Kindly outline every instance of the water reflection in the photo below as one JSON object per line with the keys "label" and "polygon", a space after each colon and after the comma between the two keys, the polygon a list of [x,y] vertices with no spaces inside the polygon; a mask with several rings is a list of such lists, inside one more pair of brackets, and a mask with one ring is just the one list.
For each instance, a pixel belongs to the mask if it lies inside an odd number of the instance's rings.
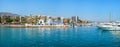
{"label": "water reflection", "polygon": [[101,34],[108,34],[115,37],[120,38],[120,31],[104,31],[100,30]]}
{"label": "water reflection", "polygon": [[110,31],[114,36],[120,39],[120,31]]}
{"label": "water reflection", "polygon": [[[97,30],[97,28],[95,27],[78,27],[76,28],[7,28],[4,30],[0,28],[0,46],[2,45],[4,47],[4,46],[7,47],[5,46],[10,47],[14,47],[12,46],[16,47],[20,46],[23,47],[27,47],[31,46],[35,47],[39,46],[44,47],[44,46],[48,47],[49,46],[54,47],[58,46],[63,47],[63,46],[70,47],[70,46],[77,47],[92,46],[99,46],[104,45],[111,46],[113,42],[114,43],[119,42],[120,40],[116,38],[119,38],[120,34],[119,36],[120,31],[119,34],[116,30],[116,32],[110,31],[105,31]],[[120,43],[118,43],[114,45],[120,44]]]}

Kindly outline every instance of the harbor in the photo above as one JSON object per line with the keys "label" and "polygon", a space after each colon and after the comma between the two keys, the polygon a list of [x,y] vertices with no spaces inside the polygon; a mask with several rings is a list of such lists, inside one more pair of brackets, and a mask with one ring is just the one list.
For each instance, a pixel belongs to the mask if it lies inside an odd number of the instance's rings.
{"label": "harbor", "polygon": [[120,47],[120,0],[0,0],[0,47]]}
{"label": "harbor", "polygon": [[119,47],[120,45],[119,46],[120,42],[119,44],[120,38],[120,34],[119,36],[120,31],[103,31],[99,29],[95,26],[91,26],[87,27],[88,26],[84,27],[86,26],[82,27],[72,28],[12,28],[0,27],[0,46],[3,47],[20,47],[18,46],[23,47],[32,47],[30,46],[36,47],[40,47],[38,46],[45,47],[50,47],[48,46],[55,47],[59,46],[62,47],[72,47],[70,46],[79,47],[99,47],[97,46],[102,47],[106,46],[111,47]]}

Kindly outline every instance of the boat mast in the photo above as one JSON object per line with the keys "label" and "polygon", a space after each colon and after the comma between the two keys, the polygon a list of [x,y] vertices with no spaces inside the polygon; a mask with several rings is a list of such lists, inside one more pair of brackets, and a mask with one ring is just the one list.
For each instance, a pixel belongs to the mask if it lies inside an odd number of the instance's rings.
{"label": "boat mast", "polygon": [[109,14],[109,22],[112,22],[111,17],[111,11]]}

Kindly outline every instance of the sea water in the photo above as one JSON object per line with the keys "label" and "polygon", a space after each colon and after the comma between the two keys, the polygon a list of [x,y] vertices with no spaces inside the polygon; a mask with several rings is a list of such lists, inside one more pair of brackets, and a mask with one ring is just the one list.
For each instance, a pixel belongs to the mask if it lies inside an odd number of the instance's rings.
{"label": "sea water", "polygon": [[120,31],[101,31],[103,30],[96,28],[98,27],[92,26],[77,27],[75,28],[12,28],[8,27],[0,26],[0,47],[120,47]]}

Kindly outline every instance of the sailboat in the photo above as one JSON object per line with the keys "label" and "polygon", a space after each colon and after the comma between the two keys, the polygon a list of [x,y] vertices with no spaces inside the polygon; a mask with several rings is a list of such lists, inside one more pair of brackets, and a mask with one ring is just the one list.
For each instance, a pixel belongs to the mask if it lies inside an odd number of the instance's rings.
{"label": "sailboat", "polygon": [[116,31],[120,30],[120,22],[112,22],[111,19],[111,13],[109,19],[110,21],[107,23],[101,23],[97,25],[97,27],[103,30],[109,30],[107,31],[113,30],[111,31]]}

